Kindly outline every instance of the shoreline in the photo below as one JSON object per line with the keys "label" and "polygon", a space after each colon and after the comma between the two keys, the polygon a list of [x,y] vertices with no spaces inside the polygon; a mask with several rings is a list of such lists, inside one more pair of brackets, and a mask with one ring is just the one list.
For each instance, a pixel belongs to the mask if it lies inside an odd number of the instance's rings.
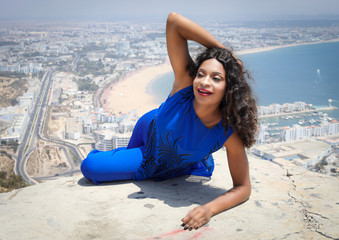
{"label": "shoreline", "polygon": [[[153,90],[153,84],[157,82],[159,79],[160,78],[166,74],[168,74],[172,72],[172,68],[171,67],[170,71],[162,73],[162,74],[155,77],[148,81],[146,88],[146,93],[151,96],[152,96],[153,100],[153,104],[158,105],[159,105],[162,103],[157,100],[159,100],[154,91]],[[171,91],[171,89],[168,89],[168,95]],[[166,61],[166,63],[168,63],[170,65],[169,61]]]}
{"label": "shoreline", "polygon": [[[152,85],[163,75],[172,71],[171,65],[168,59],[163,63],[158,65],[142,67],[139,69],[128,74],[115,83],[108,84],[107,88],[103,89],[100,101],[105,111],[112,113],[112,114],[127,113],[133,110],[137,110],[137,115],[141,116],[145,113],[155,108],[159,107],[160,104],[155,103],[156,97],[154,92],[152,89]],[[339,42],[339,39],[332,39],[332,40],[313,42],[290,44],[284,45],[253,49],[235,52],[236,55],[241,55],[271,51],[276,49],[300,46],[306,45],[327,43],[334,42]],[[106,103],[103,102],[106,98]]]}
{"label": "shoreline", "polygon": [[100,100],[103,106],[104,110],[113,114],[128,113],[133,110],[137,110],[137,115],[142,115],[147,112],[155,108],[159,107],[159,105],[155,104],[153,95],[151,91],[149,91],[148,86],[151,81],[156,81],[158,77],[173,70],[168,60],[163,63],[158,65],[153,66],[149,66],[143,67],[139,69],[128,74],[117,82],[109,85],[106,89],[104,89]]}
{"label": "shoreline", "polygon": [[257,53],[270,51],[282,48],[294,47],[308,45],[318,44],[335,42],[339,42],[339,39],[331,39],[333,40],[320,41],[312,42],[298,43],[281,45],[277,46],[273,46],[261,48],[257,48],[245,50],[235,52],[236,55],[243,55]]}
{"label": "shoreline", "polygon": [[332,107],[321,107],[317,109],[311,109],[302,111],[294,112],[287,112],[275,114],[257,115],[259,119],[272,117],[276,117],[288,115],[295,115],[307,113],[322,111],[330,111],[337,110],[338,108],[334,106],[330,106]]}

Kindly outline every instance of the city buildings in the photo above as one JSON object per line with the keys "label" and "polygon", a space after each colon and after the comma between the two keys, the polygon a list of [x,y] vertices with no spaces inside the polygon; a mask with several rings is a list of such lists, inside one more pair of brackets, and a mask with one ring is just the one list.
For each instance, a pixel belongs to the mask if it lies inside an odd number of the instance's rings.
{"label": "city buildings", "polygon": [[[53,70],[52,86],[49,101],[50,121],[59,123],[49,132],[63,141],[80,141],[83,137],[95,139],[97,147],[101,149],[112,149],[116,147],[125,145],[138,118],[136,112],[116,115],[109,112],[104,112],[97,100],[97,94],[105,87],[122,79],[125,75],[142,67],[162,63],[167,57],[165,30],[165,23],[150,22],[146,23],[131,22],[125,23],[112,22],[100,23],[40,23],[36,22],[22,23],[0,22],[0,72],[2,77],[7,73],[22,73],[33,82],[34,75],[49,70]],[[269,23],[254,24],[217,22],[212,24],[206,23],[207,29],[227,46],[231,45],[236,52],[292,44],[311,43],[336,39],[339,34],[339,23],[335,22],[326,26],[308,25],[302,26],[288,22],[280,26]],[[29,115],[34,105],[40,82],[35,81],[24,95],[19,97],[17,106],[0,109],[0,119],[10,125],[0,135],[1,140],[8,141],[12,139],[19,142],[28,120]],[[280,137],[279,141],[293,141],[313,137],[326,136],[338,133],[338,124],[333,122],[320,125],[312,124],[308,126],[298,125],[280,129],[273,133]],[[272,115],[284,115],[296,112],[313,111],[315,106],[301,102],[277,104],[259,107],[259,113],[260,117]],[[262,123],[258,136],[258,143],[269,143],[269,127]],[[190,43],[190,47],[193,51],[197,46]]]}
{"label": "city buildings", "polygon": [[20,143],[25,131],[25,129],[28,123],[29,117],[32,111],[34,103],[36,105],[36,98],[39,90],[39,86],[40,82],[38,79],[34,78],[29,80],[29,87],[27,91],[23,95],[18,97],[18,104],[14,106],[5,107],[0,110],[0,120],[9,123],[9,125],[6,130],[6,131],[1,134],[0,138],[2,142],[8,142],[12,141]]}
{"label": "city buildings", "polygon": [[331,135],[339,134],[339,122],[336,120],[331,121],[333,122],[327,123],[323,123],[318,126],[313,125],[309,126],[305,126],[295,125],[292,127],[284,127],[281,134],[282,134],[282,140],[287,142],[292,141],[306,139],[312,137],[320,137],[324,136]]}
{"label": "city buildings", "polygon": [[101,151],[109,151],[118,148],[123,147],[127,147],[128,144],[132,133],[131,132],[122,134],[116,133],[110,130],[99,130],[94,132],[95,139],[96,143],[95,144],[95,148]]}

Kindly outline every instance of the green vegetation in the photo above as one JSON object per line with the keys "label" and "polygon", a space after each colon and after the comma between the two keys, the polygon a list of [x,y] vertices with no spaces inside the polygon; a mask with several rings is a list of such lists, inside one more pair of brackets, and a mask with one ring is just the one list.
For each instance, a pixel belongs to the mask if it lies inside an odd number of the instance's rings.
{"label": "green vegetation", "polygon": [[78,86],[78,90],[81,91],[97,91],[99,87],[97,84],[93,83],[92,84],[90,80],[83,79],[81,79],[77,81]]}
{"label": "green vegetation", "polygon": [[24,73],[14,72],[0,72],[0,77],[16,78],[22,78],[26,76]]}
{"label": "green vegetation", "polygon": [[28,184],[24,182],[21,176],[13,174],[7,176],[7,173],[3,171],[1,171],[0,174],[0,192],[5,192],[10,191],[14,189],[22,188],[28,186]]}
{"label": "green vegetation", "polygon": [[104,67],[105,67],[101,60],[100,60],[96,62],[93,61],[93,62],[86,60],[80,60],[78,64],[78,72],[79,76],[84,76],[89,74],[98,75],[104,73]]}
{"label": "green vegetation", "polygon": [[0,73],[0,76],[4,77],[3,78],[0,82],[0,106],[5,107],[12,105],[13,106],[17,104],[18,102],[18,96],[22,96],[24,92],[28,90],[28,84],[26,78],[20,78],[26,75],[18,73]]}
{"label": "green vegetation", "polygon": [[13,106],[17,105],[18,104],[18,100],[16,99],[10,99],[10,105]]}
{"label": "green vegetation", "polygon": [[36,77],[41,80],[42,80],[43,77],[45,72],[44,71],[40,71],[36,73],[31,74],[33,75],[31,76]]}
{"label": "green vegetation", "polygon": [[[8,157],[10,159],[12,159],[12,156],[8,153],[6,152],[8,151],[2,150],[0,152],[0,157],[2,155],[3,156],[4,155]],[[6,143],[5,140],[4,143]]]}
{"label": "green vegetation", "polygon": [[320,160],[322,161],[320,161],[316,164],[315,165],[313,169],[315,170],[313,171],[319,172],[323,172],[324,170],[324,166],[328,165],[328,162],[326,160],[327,156],[324,157]]}
{"label": "green vegetation", "polygon": [[[18,142],[14,141],[15,140],[11,140],[7,142],[5,141],[1,141],[2,146],[3,145],[6,145],[13,148],[13,152],[16,153],[17,150],[19,145]],[[4,151],[0,151],[1,154],[9,156],[11,159],[11,156]]]}
{"label": "green vegetation", "polygon": [[14,89],[18,89],[23,88],[21,87],[27,83],[28,82],[24,79],[18,79],[14,81],[9,85],[8,86],[12,87]]}

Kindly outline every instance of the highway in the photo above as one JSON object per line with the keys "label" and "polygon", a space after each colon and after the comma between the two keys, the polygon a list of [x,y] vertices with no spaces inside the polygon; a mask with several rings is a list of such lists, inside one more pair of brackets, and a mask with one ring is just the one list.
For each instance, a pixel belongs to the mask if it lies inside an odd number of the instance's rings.
{"label": "highway", "polygon": [[[68,148],[74,155],[75,159],[80,162],[82,158],[83,158],[75,145],[54,139],[46,138],[42,135],[42,131],[45,120],[46,107],[52,82],[52,71],[48,71],[44,76],[42,82],[41,88],[29,119],[24,135],[20,144],[18,148],[18,155],[15,167],[15,172],[22,177],[24,181],[30,184],[36,184],[37,182],[27,174],[26,169],[26,164],[29,154],[32,153],[38,139],[53,143],[64,148]],[[77,172],[80,171],[76,169],[73,157],[68,155],[68,161],[71,167],[70,172]]]}

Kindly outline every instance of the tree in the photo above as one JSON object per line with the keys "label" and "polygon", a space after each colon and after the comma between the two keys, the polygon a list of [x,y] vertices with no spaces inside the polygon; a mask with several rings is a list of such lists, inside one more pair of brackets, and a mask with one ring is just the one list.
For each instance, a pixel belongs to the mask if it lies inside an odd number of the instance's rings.
{"label": "tree", "polygon": [[3,180],[6,178],[7,174],[5,171],[1,171],[0,174],[0,179]]}
{"label": "tree", "polygon": [[14,147],[13,148],[14,154],[16,152],[19,144],[18,143],[18,142],[11,139],[8,144],[8,146]]}

